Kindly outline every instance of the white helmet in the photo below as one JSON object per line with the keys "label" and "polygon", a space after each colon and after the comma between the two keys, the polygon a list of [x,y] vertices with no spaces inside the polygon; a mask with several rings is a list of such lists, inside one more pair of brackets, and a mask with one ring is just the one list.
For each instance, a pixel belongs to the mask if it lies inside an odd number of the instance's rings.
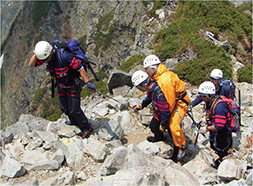
{"label": "white helmet", "polygon": [[215,95],[216,91],[215,86],[212,82],[208,81],[203,82],[201,85],[200,85],[198,90],[199,94],[204,96],[207,95]]}
{"label": "white helmet", "polygon": [[156,64],[160,64],[161,63],[159,59],[156,55],[151,55],[147,56],[144,60],[143,64],[144,68],[147,68],[151,66]]}
{"label": "white helmet", "polygon": [[219,69],[213,69],[210,75],[210,78],[216,79],[220,79],[223,78],[223,72]]}
{"label": "white helmet", "polygon": [[132,79],[131,79],[134,86],[138,86],[139,85],[147,79],[148,79],[148,74],[140,70],[136,71],[132,76]]}
{"label": "white helmet", "polygon": [[37,58],[41,60],[43,60],[49,57],[50,54],[53,48],[50,43],[49,43],[46,41],[40,41],[35,45],[35,49],[34,52]]}

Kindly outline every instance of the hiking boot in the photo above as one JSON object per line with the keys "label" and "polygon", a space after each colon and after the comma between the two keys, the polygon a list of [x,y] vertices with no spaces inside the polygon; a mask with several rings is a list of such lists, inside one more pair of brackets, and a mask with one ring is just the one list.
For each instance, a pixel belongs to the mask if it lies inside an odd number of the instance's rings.
{"label": "hiking boot", "polygon": [[91,133],[92,133],[93,129],[90,127],[87,131],[87,129],[83,131],[82,135],[80,136],[83,138],[88,138]]}
{"label": "hiking boot", "polygon": [[219,166],[221,162],[221,159],[219,158],[216,160],[215,160],[214,164],[211,164],[212,167],[216,169],[218,169]]}
{"label": "hiking boot", "polygon": [[161,139],[157,139],[157,138],[152,136],[148,136],[147,139],[148,141],[153,143],[156,142],[161,141],[165,141]]}
{"label": "hiking boot", "polygon": [[188,148],[187,144],[184,145],[180,148],[179,149],[178,153],[177,160],[180,161],[184,158],[187,152]]}
{"label": "hiking boot", "polygon": [[78,125],[76,124],[71,123],[71,121],[66,121],[65,124],[68,125]]}

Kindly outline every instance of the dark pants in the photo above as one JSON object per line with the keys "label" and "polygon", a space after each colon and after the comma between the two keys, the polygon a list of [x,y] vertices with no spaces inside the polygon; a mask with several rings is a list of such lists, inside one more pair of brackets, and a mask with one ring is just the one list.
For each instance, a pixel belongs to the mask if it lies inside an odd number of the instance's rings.
{"label": "dark pants", "polygon": [[156,140],[161,140],[163,141],[165,139],[163,133],[159,130],[160,122],[161,121],[158,121],[154,118],[156,117],[153,117],[149,125],[150,128],[152,132],[152,134],[153,132]]}
{"label": "dark pants", "polygon": [[229,154],[228,151],[232,146],[232,137],[231,132],[225,131],[220,131],[216,132],[210,132],[210,138],[209,136],[210,141],[210,145],[213,150],[215,150],[221,160],[226,156]]}
{"label": "dark pants", "polygon": [[88,130],[90,127],[88,120],[84,113],[81,109],[80,104],[80,97],[81,87],[76,86],[69,88],[60,88],[58,85],[58,92],[59,106],[60,110],[66,114],[68,116],[71,123],[71,124],[79,126],[79,128],[82,130],[80,131]]}

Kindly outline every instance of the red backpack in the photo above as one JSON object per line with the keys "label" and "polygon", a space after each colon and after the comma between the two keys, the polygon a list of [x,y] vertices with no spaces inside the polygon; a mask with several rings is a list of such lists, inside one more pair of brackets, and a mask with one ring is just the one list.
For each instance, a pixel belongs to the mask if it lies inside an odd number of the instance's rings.
{"label": "red backpack", "polygon": [[228,105],[229,110],[231,117],[231,123],[229,129],[231,132],[235,132],[240,131],[240,125],[239,114],[237,114],[241,111],[239,111],[239,107],[237,103],[233,100],[221,95],[219,97],[222,99],[218,99],[214,105],[213,110],[214,112],[216,105],[217,107],[217,104],[223,101],[224,102]]}

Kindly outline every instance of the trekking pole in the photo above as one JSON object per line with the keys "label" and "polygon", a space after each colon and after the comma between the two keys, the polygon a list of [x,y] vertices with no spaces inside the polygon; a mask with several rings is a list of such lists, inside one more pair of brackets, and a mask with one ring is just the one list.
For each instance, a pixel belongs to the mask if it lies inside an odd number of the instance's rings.
{"label": "trekking pole", "polygon": [[241,90],[242,89],[238,88],[238,96],[239,110],[239,126],[241,126]]}
{"label": "trekking pole", "polygon": [[[199,134],[200,126],[201,128],[201,122],[203,121],[201,121],[198,123],[196,123],[195,119],[193,117],[192,111],[188,111],[187,114],[192,120],[193,121],[192,126],[193,127],[196,129],[197,133],[194,144],[194,147],[196,147],[197,142]],[[205,137],[205,136],[203,133],[202,135]]]}
{"label": "trekking pole", "polygon": [[51,96],[53,99],[55,94],[54,91],[55,87],[54,78],[55,77],[51,76]]}
{"label": "trekking pole", "polygon": [[117,100],[107,95],[100,92],[101,91],[96,90],[96,92],[100,95],[107,97],[119,103],[124,105],[124,104]]}

